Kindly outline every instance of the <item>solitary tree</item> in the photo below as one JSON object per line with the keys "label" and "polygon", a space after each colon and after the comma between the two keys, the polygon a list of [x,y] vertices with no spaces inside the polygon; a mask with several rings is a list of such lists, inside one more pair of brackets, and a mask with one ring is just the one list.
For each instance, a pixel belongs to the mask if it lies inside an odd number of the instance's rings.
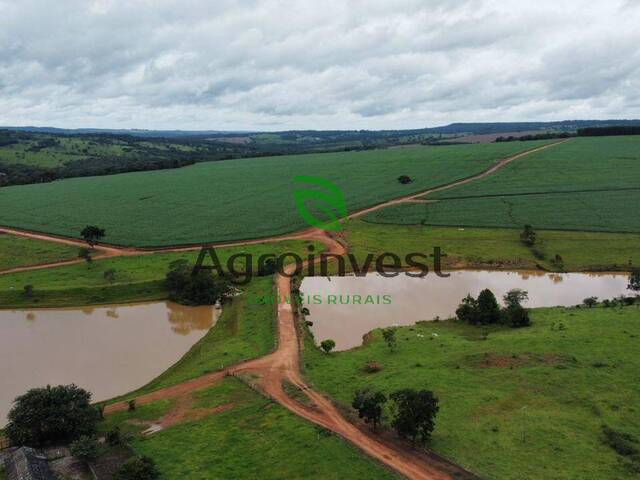
{"label": "solitary tree", "polygon": [[533,246],[536,241],[536,234],[533,229],[531,225],[525,225],[523,230],[520,235],[521,242],[528,246]]}
{"label": "solitary tree", "polygon": [[512,289],[502,297],[506,307],[502,312],[504,322],[514,328],[518,328],[528,326],[530,325],[529,311],[522,306],[522,302],[528,300],[528,293],[520,289]]}
{"label": "solitary tree", "polygon": [[322,350],[326,353],[328,353],[335,348],[336,344],[334,340],[330,339],[327,339],[322,341],[320,345]]}
{"label": "solitary tree", "polygon": [[396,329],[392,328],[387,328],[382,331],[383,338],[392,352],[396,349],[397,345],[396,334]]}
{"label": "solitary tree", "polygon": [[372,423],[374,431],[375,431],[382,418],[383,407],[387,400],[386,396],[381,392],[375,392],[369,389],[363,389],[355,392],[354,398],[352,402],[352,407],[358,411],[359,418],[361,418],[367,423]]}
{"label": "solitary tree", "polygon": [[402,175],[398,177],[398,182],[402,184],[407,184],[412,183],[413,180],[408,176],[406,175]]}
{"label": "solitary tree", "polygon": [[410,439],[414,445],[418,442],[424,445],[428,441],[435,426],[435,418],[439,409],[438,400],[431,391],[424,390],[418,391],[411,389],[404,389],[392,393],[390,397],[394,401],[396,408],[396,415],[392,422],[393,426],[400,437]]}
{"label": "solitary tree", "polygon": [[84,435],[90,435],[94,433],[99,414],[90,404],[91,394],[74,385],[30,389],[32,390],[16,398],[14,407],[9,411],[6,432],[13,445],[21,445],[38,446],[60,442],[64,443],[73,441]]}
{"label": "solitary tree", "polygon": [[96,226],[88,225],[81,231],[81,235],[90,247],[93,248],[98,241],[105,236],[105,230]]}

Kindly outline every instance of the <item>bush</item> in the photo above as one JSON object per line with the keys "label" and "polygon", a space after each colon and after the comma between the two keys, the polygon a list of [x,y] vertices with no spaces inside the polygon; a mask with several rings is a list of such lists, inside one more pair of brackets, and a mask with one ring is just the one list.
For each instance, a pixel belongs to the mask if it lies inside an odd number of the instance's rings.
{"label": "bush", "polygon": [[531,323],[528,310],[519,305],[515,306],[510,306],[504,309],[503,312],[505,323],[513,328],[518,328],[530,326]]}
{"label": "bush", "polygon": [[116,426],[106,434],[105,438],[108,445],[112,446],[116,446],[121,445],[123,441],[120,429],[118,426]]}
{"label": "bush", "polygon": [[536,241],[536,234],[531,226],[532,225],[525,225],[523,230],[520,235],[520,239],[523,244],[529,247],[533,246]]}
{"label": "bush", "polygon": [[591,296],[593,297],[588,297],[583,300],[583,304],[589,308],[591,308],[598,304],[597,303],[598,298]]}
{"label": "bush", "polygon": [[413,181],[409,176],[405,175],[402,175],[398,177],[398,182],[404,185],[405,184],[413,183],[411,182]]}
{"label": "bush", "polygon": [[320,345],[322,350],[326,353],[328,353],[335,348],[336,345],[334,340],[330,339],[327,339],[322,341]]}
{"label": "bush", "polygon": [[159,473],[156,468],[153,460],[148,457],[144,456],[142,457],[134,457],[126,461],[113,477],[114,480],[154,480],[159,478]]}
{"label": "bush", "polygon": [[85,435],[90,437],[95,431],[98,413],[90,404],[91,394],[74,385],[30,389],[32,390],[16,398],[14,406],[9,413],[6,433],[12,444],[38,447],[46,444],[71,442]]}
{"label": "bush", "polygon": [[33,285],[29,284],[23,287],[23,292],[26,298],[32,298],[34,295],[34,289]]}
{"label": "bush", "polygon": [[70,451],[74,457],[83,461],[88,462],[97,458],[99,453],[99,445],[97,441],[94,437],[83,435],[70,445]]}

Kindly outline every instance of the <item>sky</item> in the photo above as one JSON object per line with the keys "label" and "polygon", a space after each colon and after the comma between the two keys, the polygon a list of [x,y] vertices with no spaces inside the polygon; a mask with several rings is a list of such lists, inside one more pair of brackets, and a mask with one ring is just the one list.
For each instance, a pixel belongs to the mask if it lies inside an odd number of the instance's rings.
{"label": "sky", "polygon": [[70,1],[0,0],[0,125],[201,130],[370,129],[426,128],[455,122],[630,118],[640,118],[640,0],[547,1],[493,0],[408,0],[194,1],[190,0]]}

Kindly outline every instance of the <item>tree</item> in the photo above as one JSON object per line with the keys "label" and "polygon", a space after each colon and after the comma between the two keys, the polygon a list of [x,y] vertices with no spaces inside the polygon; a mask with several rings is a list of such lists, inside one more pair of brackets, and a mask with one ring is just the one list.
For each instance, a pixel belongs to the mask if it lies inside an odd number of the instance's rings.
{"label": "tree", "polygon": [[159,473],[156,468],[154,462],[151,458],[144,456],[140,457],[134,457],[126,461],[113,477],[114,480],[154,480],[159,478]]}
{"label": "tree", "polygon": [[402,175],[398,177],[398,182],[402,184],[407,184],[412,183],[413,180],[408,176],[406,175]]}
{"label": "tree", "polygon": [[462,301],[456,310],[456,315],[458,319],[467,323],[474,325],[479,323],[478,308],[477,300],[468,294]]}
{"label": "tree", "polygon": [[500,309],[495,296],[489,289],[485,289],[480,292],[477,300],[478,312],[478,319],[481,324],[490,324],[498,322],[500,319]]}
{"label": "tree", "polygon": [[70,446],[70,450],[73,456],[76,458],[86,462],[96,459],[99,453],[99,445],[97,441],[94,437],[83,435],[73,442]]}
{"label": "tree", "polygon": [[83,228],[81,235],[90,247],[93,248],[98,241],[105,236],[105,230],[96,226],[88,225]]}
{"label": "tree", "polygon": [[503,315],[506,323],[513,328],[528,327],[531,323],[529,315],[529,311],[520,305],[507,306],[503,311]]}
{"label": "tree", "polygon": [[503,297],[504,302],[507,307],[516,306],[521,306],[522,303],[528,300],[528,292],[520,289],[512,289],[507,292]]}
{"label": "tree", "polygon": [[33,388],[26,393],[16,398],[14,406],[8,414],[8,423],[5,431],[12,443],[16,445],[27,445],[36,447],[53,443],[67,443],[75,440],[84,435],[92,435],[95,431],[98,413],[90,404],[91,394],[75,385]]}
{"label": "tree", "polygon": [[387,344],[389,348],[392,352],[396,349],[397,345],[396,334],[396,329],[394,328],[387,328],[382,330],[383,339]]}
{"label": "tree", "polygon": [[194,276],[192,268],[188,262],[184,260],[179,260],[173,262],[169,265],[170,269],[166,276],[165,283],[168,290],[170,300],[183,304],[190,305],[212,305],[225,298],[231,293],[231,288],[229,283],[226,279],[214,276],[212,272],[208,270],[199,270]]}
{"label": "tree", "polygon": [[589,308],[591,308],[598,304],[597,303],[598,297],[592,296],[590,297],[588,297],[583,300],[583,304]]}
{"label": "tree", "polygon": [[23,292],[26,298],[32,298],[34,295],[34,289],[33,285],[29,284],[23,287]]}
{"label": "tree", "polygon": [[536,241],[536,234],[533,229],[531,225],[525,225],[523,230],[520,235],[521,242],[527,246],[533,246]]}
{"label": "tree", "polygon": [[640,291],[640,270],[635,270],[637,271],[632,272],[629,277],[628,289],[631,290],[636,291]]}
{"label": "tree", "polygon": [[396,430],[400,438],[407,438],[411,440],[414,445],[418,442],[424,445],[428,441],[435,426],[435,418],[439,409],[438,400],[431,391],[424,390],[418,391],[411,389],[405,389],[394,392],[390,396],[394,403],[396,408],[396,415],[391,424]]}
{"label": "tree", "polygon": [[359,418],[363,419],[367,424],[372,422],[374,431],[381,420],[383,411],[383,407],[387,400],[386,396],[381,392],[375,392],[369,389],[363,389],[356,391],[352,403],[352,407],[358,411]]}
{"label": "tree", "polygon": [[326,353],[328,353],[335,348],[336,344],[334,340],[330,339],[327,339],[322,341],[320,345],[322,350]]}

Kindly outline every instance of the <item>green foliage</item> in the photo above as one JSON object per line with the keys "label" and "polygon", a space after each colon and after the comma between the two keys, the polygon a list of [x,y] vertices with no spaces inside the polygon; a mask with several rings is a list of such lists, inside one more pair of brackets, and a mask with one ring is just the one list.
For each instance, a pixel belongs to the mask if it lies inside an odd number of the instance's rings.
{"label": "green foliage", "polygon": [[116,426],[107,432],[105,436],[106,441],[108,445],[113,446],[117,446],[122,444],[123,442],[120,426]]}
{"label": "green foliage", "polygon": [[408,388],[393,392],[390,397],[395,404],[396,414],[392,421],[392,425],[395,429],[400,438],[409,438],[414,444],[417,442],[424,445],[428,442],[435,427],[435,417],[439,410],[438,398],[434,396],[433,392],[425,390],[418,391]]}
{"label": "green foliage", "polygon": [[480,292],[477,301],[477,318],[479,323],[486,325],[496,323],[500,320],[500,309],[495,296],[489,289],[485,289]]}
{"label": "green foliage", "polygon": [[382,331],[382,333],[383,337],[390,351],[395,351],[397,347],[396,330],[395,328],[387,328]]}
{"label": "green foliage", "polygon": [[70,444],[70,451],[75,458],[82,460],[86,462],[93,460],[99,456],[99,442],[92,436],[83,435]]}
{"label": "green foliage", "polygon": [[525,245],[529,247],[533,246],[536,241],[536,234],[531,226],[532,225],[525,225],[523,230],[520,235],[521,242]]}
{"label": "green foliage", "polygon": [[155,466],[155,462],[150,458],[145,456],[139,457],[136,456],[126,461],[114,476],[114,480],[154,480],[159,478],[159,473]]}
{"label": "green foliage", "polygon": [[34,289],[33,285],[29,284],[23,287],[23,293],[26,298],[33,298],[34,294]]}
{"label": "green foliage", "polygon": [[334,340],[330,339],[325,339],[327,340],[323,340],[320,344],[320,346],[324,352],[328,354],[329,352],[335,348],[336,344]]}
{"label": "green foliage", "polygon": [[590,296],[592,297],[588,297],[583,300],[583,304],[589,308],[591,308],[598,304],[598,297]]}
{"label": "green foliage", "polygon": [[86,225],[80,233],[81,237],[93,248],[98,241],[105,236],[105,229],[103,229],[94,225]]}
{"label": "green foliage", "polygon": [[184,260],[180,260],[171,263],[165,280],[170,299],[175,302],[187,305],[213,305],[222,300],[231,293],[231,287],[229,283],[226,279],[214,276],[210,270],[198,270],[196,274],[193,274],[193,266]]}
{"label": "green foliage", "polygon": [[[311,172],[336,184],[345,194],[348,210],[352,211],[468,176],[487,169],[498,159],[541,145],[538,141],[503,144],[464,145],[285,156],[268,157],[200,163],[188,168],[83,178],[74,178],[33,186],[17,186],[4,189],[0,199],[0,207],[5,225],[75,237],[85,224],[94,224],[106,229],[110,243],[122,245],[153,246],[200,243],[265,237],[307,228],[295,207],[293,178]],[[403,174],[410,175],[414,182],[404,186],[394,179]]]}
{"label": "green foliage", "polygon": [[629,290],[638,291],[640,291],[640,270],[636,270],[630,274],[629,280],[628,287]]}
{"label": "green foliage", "polygon": [[363,419],[367,423],[372,423],[375,431],[382,418],[384,404],[388,401],[386,397],[382,392],[367,389],[356,390],[351,406],[358,411],[359,418]]}
{"label": "green foliage", "polygon": [[90,393],[74,385],[50,387],[35,388],[16,398],[15,403],[8,415],[8,423],[6,429],[7,435],[13,444],[20,445],[39,446],[59,442],[70,442],[84,435],[90,435],[94,433],[99,413],[90,405]]}

